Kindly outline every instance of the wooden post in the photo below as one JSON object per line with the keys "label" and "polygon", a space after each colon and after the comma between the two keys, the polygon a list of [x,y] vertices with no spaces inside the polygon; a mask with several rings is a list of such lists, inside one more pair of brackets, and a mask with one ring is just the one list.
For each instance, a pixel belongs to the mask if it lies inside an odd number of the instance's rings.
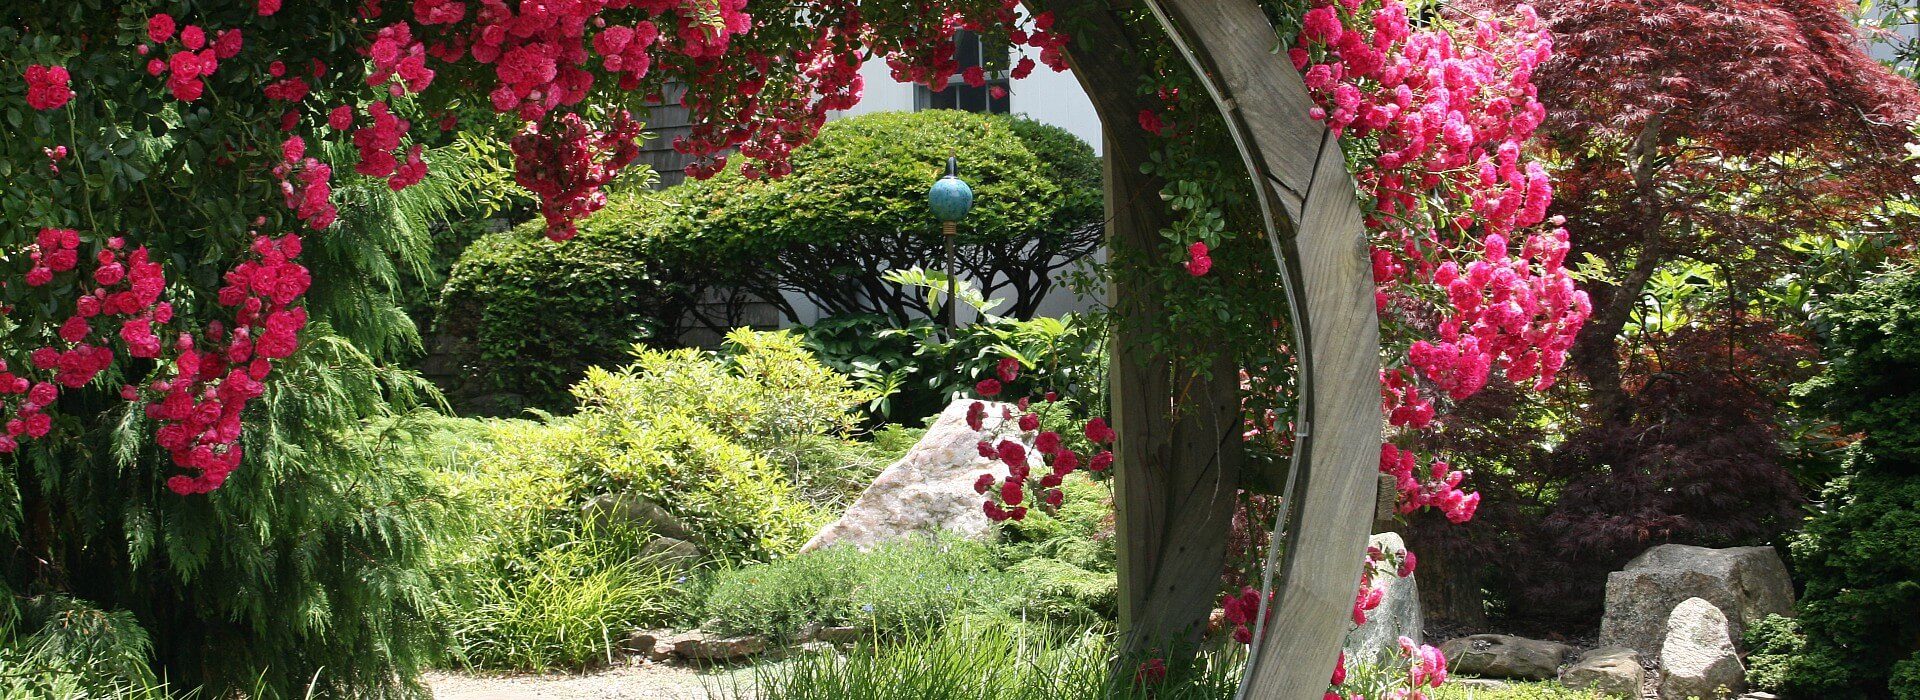
{"label": "wooden post", "polygon": [[1287,543],[1276,581],[1275,614],[1262,629],[1241,692],[1243,697],[1308,700],[1321,697],[1344,637],[1373,511],[1382,419],[1378,395],[1379,345],[1366,233],[1339,142],[1307,114],[1312,105],[1300,75],[1276,47],[1275,33],[1256,0],[1149,0],[1149,5],[1205,84],[1225,119],[1258,190],[1295,318],[1300,376],[1300,416],[1283,532]]}
{"label": "wooden post", "polygon": [[[1162,311],[1155,288],[1134,288],[1141,280],[1116,279],[1113,300],[1120,317],[1112,349],[1112,409],[1116,433],[1115,502],[1122,660],[1151,653],[1177,665],[1196,649],[1213,605],[1232,516],[1241,461],[1237,369],[1232,352],[1218,354],[1204,376],[1151,349],[1138,332],[1156,322]],[[1148,250],[1158,243],[1161,224],[1155,207],[1128,206],[1135,201],[1157,201],[1157,186],[1138,175],[1138,165],[1115,153],[1110,143],[1106,160],[1109,218],[1114,245],[1133,250]]]}

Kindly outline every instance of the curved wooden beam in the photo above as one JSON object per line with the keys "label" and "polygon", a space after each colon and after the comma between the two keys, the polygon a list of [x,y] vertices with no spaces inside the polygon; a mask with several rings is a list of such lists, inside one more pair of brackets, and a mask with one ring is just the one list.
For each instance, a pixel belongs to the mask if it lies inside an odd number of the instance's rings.
{"label": "curved wooden beam", "polygon": [[1300,75],[1277,44],[1276,34],[1256,0],[1149,0],[1149,5],[1201,79],[1225,119],[1256,186],[1293,315],[1300,380],[1296,446],[1287,481],[1285,522],[1271,545],[1285,548],[1274,575],[1276,613],[1258,634],[1241,691],[1241,697],[1310,700],[1322,697],[1346,632],[1375,501],[1382,419],[1378,389],[1379,337],[1368,243],[1352,180],[1336,138],[1308,113],[1313,105]]}

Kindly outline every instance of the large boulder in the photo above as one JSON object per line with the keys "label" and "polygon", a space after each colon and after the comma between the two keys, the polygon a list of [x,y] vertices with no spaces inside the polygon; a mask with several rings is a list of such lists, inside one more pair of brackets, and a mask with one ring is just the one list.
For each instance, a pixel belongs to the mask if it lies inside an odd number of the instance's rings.
{"label": "large boulder", "polygon": [[1576,689],[1591,689],[1613,697],[1639,699],[1641,695],[1646,675],[1638,654],[1632,650],[1622,647],[1602,647],[1585,652],[1559,674],[1562,685]]}
{"label": "large boulder", "polygon": [[1748,625],[1770,614],[1792,615],[1794,596],[1791,579],[1780,556],[1771,547],[1747,547],[1720,549],[1668,544],[1653,548],[1630,561],[1623,570],[1609,574],[1599,644],[1632,648],[1647,659],[1659,655],[1669,614],[1682,600],[1700,597],[1726,613],[1734,640],[1740,639]]}
{"label": "large boulder", "polygon": [[1450,670],[1455,673],[1504,678],[1542,680],[1556,678],[1561,665],[1573,649],[1568,645],[1507,635],[1491,634],[1479,634],[1447,641],[1439,648],[1447,659]]}
{"label": "large boulder", "polygon": [[1676,606],[1669,618],[1659,658],[1661,670],[1660,695],[1663,700],[1719,700],[1736,695],[1744,690],[1745,671],[1733,644],[1728,616],[1706,599],[1695,597],[1686,600]]}
{"label": "large boulder", "polygon": [[[1385,593],[1381,605],[1369,612],[1367,622],[1350,632],[1344,646],[1349,659],[1367,663],[1378,663],[1399,652],[1398,639],[1404,636],[1418,643],[1422,643],[1423,625],[1416,576],[1399,577],[1389,570],[1375,579],[1375,585],[1384,586]],[[1386,532],[1369,537],[1369,546],[1391,553],[1405,550],[1404,540],[1396,533]]]}
{"label": "large boulder", "polygon": [[598,527],[613,525],[636,526],[644,528],[653,534],[678,540],[692,540],[696,538],[688,527],[664,508],[649,500],[630,493],[597,495],[581,506],[582,520]]}
{"label": "large boulder", "polygon": [[[966,413],[972,400],[963,399],[951,403],[907,454],[884,470],[841,518],[822,529],[803,546],[802,553],[837,544],[848,544],[864,550],[881,543],[917,535],[932,535],[944,532],[970,538],[986,538],[992,531],[982,508],[985,498],[972,488],[981,473],[992,471],[998,479],[1006,477],[1006,465],[980,457],[977,446],[983,435],[967,426]],[[987,402],[987,417],[982,427],[989,431],[999,424],[1010,404]]]}

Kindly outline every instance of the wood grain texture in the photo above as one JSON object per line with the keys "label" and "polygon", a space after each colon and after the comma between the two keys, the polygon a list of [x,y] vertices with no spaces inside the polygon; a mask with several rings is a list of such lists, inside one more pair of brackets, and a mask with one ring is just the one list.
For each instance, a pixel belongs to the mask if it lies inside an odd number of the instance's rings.
{"label": "wood grain texture", "polygon": [[1301,412],[1293,502],[1285,528],[1288,545],[1276,576],[1276,613],[1258,641],[1258,654],[1242,689],[1245,698],[1315,700],[1323,694],[1346,630],[1374,505],[1382,417],[1378,398],[1379,344],[1366,236],[1352,180],[1336,140],[1307,115],[1311,103],[1299,73],[1276,47],[1274,32],[1255,0],[1164,0],[1155,7],[1188,50],[1189,60],[1204,77],[1242,147],[1242,155],[1267,201],[1273,245],[1283,268],[1300,338]]}
{"label": "wood grain texture", "polygon": [[[1121,278],[1112,290],[1118,322],[1112,349],[1113,419],[1118,435],[1115,490],[1121,660],[1152,652],[1177,665],[1198,645],[1214,602],[1235,502],[1235,488],[1243,458],[1238,442],[1240,413],[1233,353],[1218,354],[1206,379],[1190,377],[1193,371],[1149,347],[1142,331],[1151,330],[1164,312],[1150,280]],[[1140,176],[1137,165],[1109,143],[1106,178],[1109,196],[1109,232],[1117,249],[1141,250],[1158,243],[1165,208],[1126,204],[1157,193],[1160,184]]]}

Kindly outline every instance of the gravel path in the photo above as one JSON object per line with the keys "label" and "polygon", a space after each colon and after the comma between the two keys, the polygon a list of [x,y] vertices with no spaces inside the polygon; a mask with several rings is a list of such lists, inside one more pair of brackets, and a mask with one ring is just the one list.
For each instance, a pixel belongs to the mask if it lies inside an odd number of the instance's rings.
{"label": "gravel path", "polygon": [[752,667],[697,670],[686,666],[646,663],[607,669],[585,674],[548,674],[486,675],[447,671],[428,672],[426,679],[436,700],[704,700],[733,697],[736,686],[744,687],[752,681]]}

